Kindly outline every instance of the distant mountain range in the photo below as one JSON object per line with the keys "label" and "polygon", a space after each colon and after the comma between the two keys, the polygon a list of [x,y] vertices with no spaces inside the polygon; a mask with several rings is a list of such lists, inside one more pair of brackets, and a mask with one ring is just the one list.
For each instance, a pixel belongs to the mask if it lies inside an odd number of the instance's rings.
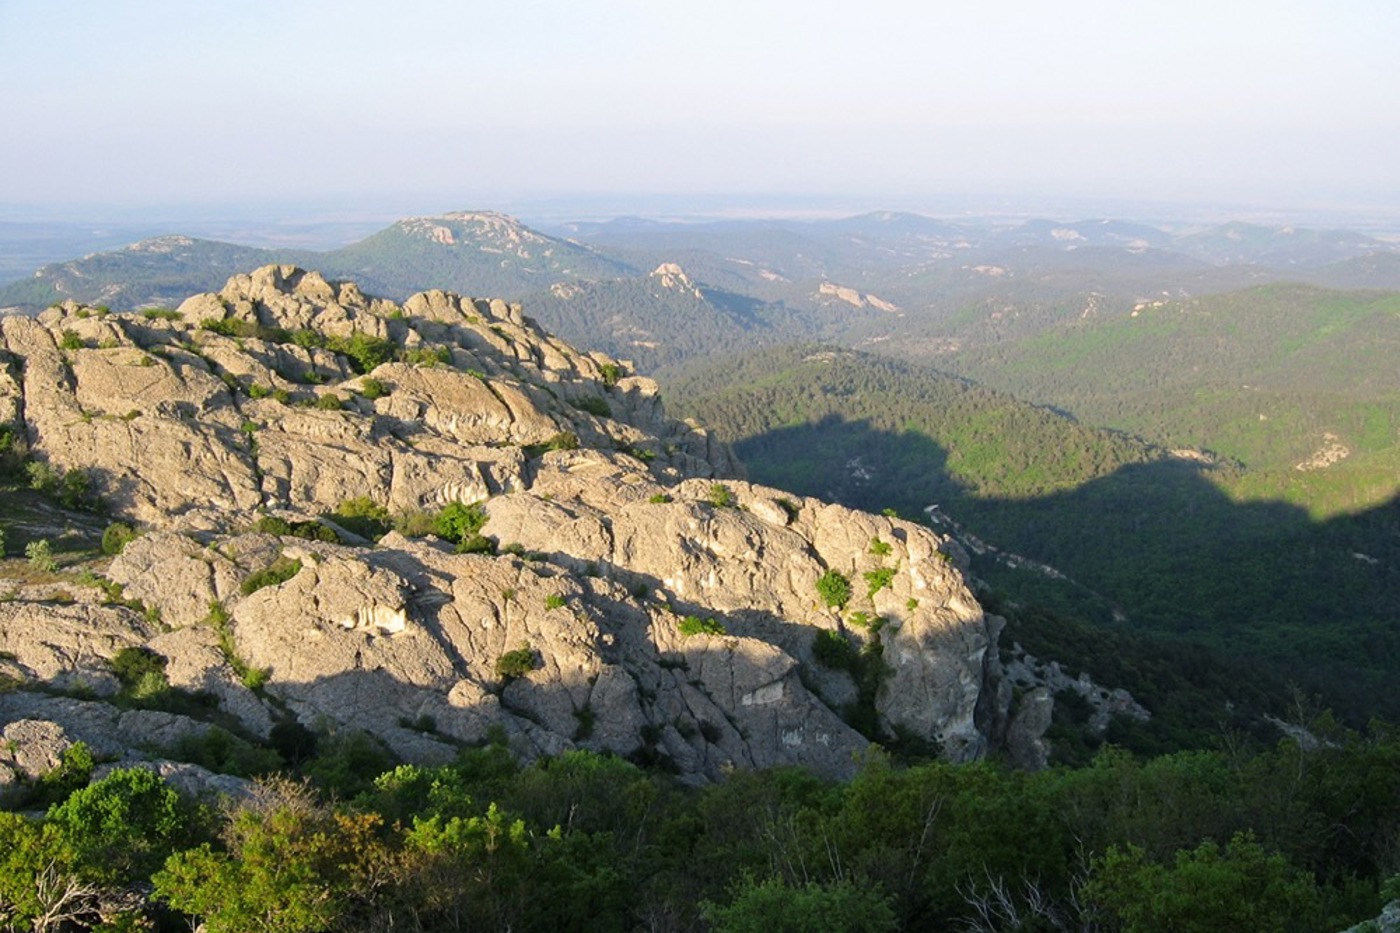
{"label": "distant mountain range", "polygon": [[[1356,232],[1266,227],[1238,222],[1182,233],[1116,220],[1067,221],[1035,220],[1013,225],[975,220],[952,222],[905,213],[881,212],[828,221],[734,221],[688,224],[629,219],[561,225],[552,235],[492,212],[455,212],[437,216],[408,218],[350,246],[324,252],[259,248],[181,236],[164,236],[42,267],[29,279],[0,288],[0,305],[33,306],[67,298],[88,301],[108,299],[137,306],[178,301],[195,285],[219,287],[229,268],[260,262],[309,263],[329,274],[355,278],[369,291],[396,298],[424,287],[465,288],[475,293],[518,298],[560,283],[644,277],[659,265],[679,262],[697,282],[764,301],[800,302],[823,279],[875,293],[893,291],[908,297],[900,305],[918,305],[926,288],[963,272],[1011,278],[1093,268],[1130,288],[1151,288],[1150,279],[1248,265],[1252,275],[1276,279],[1286,274],[1329,285],[1352,270],[1368,274],[1368,287],[1400,287],[1400,248]],[[1237,275],[1224,277],[1225,288],[1241,282]]]}
{"label": "distant mountain range", "polygon": [[[36,308],[68,299],[125,309],[176,303],[189,293],[220,289],[229,276],[268,263],[307,265],[391,299],[432,288],[520,300],[528,317],[577,346],[604,351],[658,377],[681,408],[732,441],[760,480],[868,509],[889,507],[955,524],[987,552],[977,567],[990,584],[1078,615],[1132,623],[1293,661],[1316,648],[1329,691],[1343,681],[1336,664],[1359,664],[1357,684],[1375,685],[1400,664],[1394,631],[1400,459],[1400,248],[1360,233],[1232,223],[1179,231],[1113,219],[1011,223],[884,212],[828,221],[742,220],[689,224],[629,218],[535,230],[501,213],[459,212],[405,219],[359,242],[326,252],[265,249],[166,235],[52,266],[0,290],[0,304]],[[1344,588],[1350,627],[1317,622],[1339,598]],[[1357,637],[1342,647],[1325,644],[1343,630]]]}

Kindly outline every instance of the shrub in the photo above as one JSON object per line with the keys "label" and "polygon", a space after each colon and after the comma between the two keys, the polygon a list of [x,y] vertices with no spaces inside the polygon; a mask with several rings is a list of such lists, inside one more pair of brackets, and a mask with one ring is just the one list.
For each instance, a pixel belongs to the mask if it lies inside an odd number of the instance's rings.
{"label": "shrub", "polygon": [[533,649],[525,642],[520,648],[506,652],[499,657],[495,664],[495,673],[500,677],[508,681],[524,676],[536,668],[536,658]]}
{"label": "shrub", "polygon": [[584,396],[568,400],[570,405],[575,408],[598,417],[606,418],[611,417],[611,408],[605,400],[597,396]]}
{"label": "shrub", "polygon": [[337,543],[339,538],[332,529],[314,520],[290,522],[275,516],[261,516],[253,527],[253,531],[280,536],[290,536],[329,543]]}
{"label": "shrub", "polygon": [[57,560],[53,557],[51,546],[46,539],[40,539],[26,544],[25,553],[29,563],[33,569],[43,572],[55,572],[58,568]]}
{"label": "shrub", "polygon": [[59,345],[63,350],[75,350],[82,349],[87,345],[82,337],[74,331],[65,328],[61,333],[61,339]]}
{"label": "shrub", "polygon": [[552,610],[562,608],[566,605],[566,600],[562,595],[556,594],[548,594],[545,599],[544,603],[546,610]]}
{"label": "shrub", "polygon": [[849,580],[845,576],[835,569],[829,569],[817,580],[815,585],[818,595],[826,606],[837,609],[843,608],[850,599],[852,594]]}
{"label": "shrub", "polygon": [[136,531],[128,524],[121,522],[114,522],[105,528],[101,542],[101,550],[103,554],[113,556],[121,553],[129,542],[137,537]]}
{"label": "shrub", "polygon": [[599,369],[600,375],[605,385],[611,386],[615,385],[623,375],[623,370],[618,364],[610,362],[599,365]]}
{"label": "shrub", "polygon": [[388,510],[367,496],[343,500],[338,506],[332,518],[339,524],[350,532],[371,540],[375,540],[387,533],[390,527]]}
{"label": "shrub", "polygon": [[323,345],[329,349],[348,358],[353,368],[360,374],[367,373],[391,358],[396,346],[389,340],[374,337],[364,333],[357,332],[348,337],[330,337],[325,339]]}
{"label": "shrub", "polygon": [[483,506],[479,503],[468,504],[460,502],[452,502],[445,507],[434,517],[433,524],[434,533],[440,537],[460,544],[478,534],[487,521],[488,516]]}
{"label": "shrub", "polygon": [[549,451],[578,449],[580,445],[579,439],[575,433],[566,431],[555,434],[541,444],[529,445],[526,450],[528,456],[535,457]]}
{"label": "shrub", "polygon": [[847,879],[821,885],[813,880],[801,885],[790,884],[780,876],[761,881],[746,875],[731,887],[729,904],[701,901],[701,913],[716,933],[777,933],[794,930],[827,930],[833,933],[878,933],[900,929],[889,898],[877,887],[862,887]]}
{"label": "shrub", "polygon": [[78,741],[61,752],[58,766],[41,777],[33,789],[28,805],[37,808],[60,803],[66,799],[75,791],[88,785],[97,762],[86,742]]}
{"label": "shrub", "polygon": [[118,651],[110,661],[114,673],[122,685],[122,693],[134,699],[143,700],[157,696],[169,690],[169,683],[165,673],[167,659],[148,648],[139,646],[129,646]]}
{"label": "shrub", "polygon": [[398,356],[400,361],[410,365],[416,365],[430,367],[451,363],[451,351],[445,346],[429,347],[407,348],[399,351]]}
{"label": "shrub", "polygon": [[142,311],[142,317],[148,320],[180,320],[181,316],[178,311],[168,308],[150,308]]}
{"label": "shrub", "polygon": [[877,537],[871,540],[869,547],[869,552],[874,555],[879,556],[887,556],[891,554],[893,546]]}
{"label": "shrub", "polygon": [[868,597],[872,598],[879,590],[889,587],[898,569],[888,567],[862,573],[868,587]]}
{"label": "shrub", "polygon": [[474,533],[461,540],[455,548],[456,553],[463,554],[479,554],[494,555],[496,551],[496,544],[494,540],[478,533]]}
{"label": "shrub", "polygon": [[[196,764],[220,774],[248,777],[269,774],[282,768],[284,763],[278,752],[267,748],[259,748],[219,727],[212,727],[203,732],[183,735],[171,746],[163,750],[163,755],[172,759]],[[272,728],[272,738],[275,744],[279,728],[287,724],[280,723]]]}
{"label": "shrub", "polygon": [[812,648],[814,657],[819,664],[832,670],[852,670],[858,657],[850,641],[839,632],[831,630],[820,630],[815,637]]}
{"label": "shrub", "polygon": [[199,328],[233,338],[252,338],[270,342],[292,342],[293,334],[284,329],[265,326],[256,322],[233,318],[207,319],[200,322]]}
{"label": "shrub", "polygon": [[655,493],[648,500],[649,503],[654,504],[663,504],[670,503],[674,500],[669,494],[663,493]]}
{"label": "shrub", "polygon": [[722,483],[715,483],[710,486],[707,499],[714,507],[729,508],[737,507],[737,499],[730,488]]}
{"label": "shrub", "polygon": [[302,568],[300,560],[288,558],[284,555],[277,558],[270,566],[254,573],[244,580],[240,588],[243,595],[250,595],[258,590],[269,586],[278,585],[289,580],[297,574]]}
{"label": "shrub", "polygon": [[857,628],[866,629],[877,631],[883,626],[885,621],[883,617],[877,616],[873,616],[866,612],[862,611],[854,611],[847,618],[847,623]]}
{"label": "shrub", "polygon": [[291,341],[294,345],[306,349],[321,348],[326,346],[326,338],[317,331],[310,329],[299,329],[291,333]]}
{"label": "shrub", "polygon": [[27,464],[26,469],[30,479],[31,488],[53,498],[66,508],[95,510],[98,503],[91,497],[91,479],[85,471],[77,469],[70,469],[61,473],[47,463],[35,461]]}
{"label": "shrub", "polygon": [[393,522],[394,529],[406,537],[413,538],[420,538],[435,533],[435,514],[427,511],[419,510],[398,515]]}
{"label": "shrub", "polygon": [[719,622],[712,618],[701,619],[699,616],[687,615],[680,620],[678,627],[681,634],[685,637],[690,637],[701,634],[718,637],[727,634],[725,627]]}
{"label": "shrub", "polygon": [[360,382],[360,394],[365,398],[371,401],[375,400],[386,395],[388,391],[384,383],[377,379],[371,377],[367,377]]}
{"label": "shrub", "polygon": [[315,407],[320,410],[339,411],[343,408],[343,401],[340,396],[334,393],[327,393],[318,396],[315,403]]}

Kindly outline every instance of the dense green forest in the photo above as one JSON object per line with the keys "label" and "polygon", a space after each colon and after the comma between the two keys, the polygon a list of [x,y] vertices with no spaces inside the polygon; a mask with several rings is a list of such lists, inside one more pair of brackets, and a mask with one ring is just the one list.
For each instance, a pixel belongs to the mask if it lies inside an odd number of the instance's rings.
{"label": "dense green forest", "polygon": [[[1187,301],[1157,302],[1129,316],[1091,320],[1045,331],[1027,339],[969,348],[946,362],[962,374],[1016,395],[1059,407],[1090,423],[1121,429],[1165,445],[1207,448],[1248,465],[1249,473],[1229,485],[1239,499],[1283,499],[1307,508],[1315,518],[1329,517],[1382,503],[1395,493],[1400,459],[1400,296],[1393,292],[1341,292],[1294,285],[1272,285]],[[1297,469],[1328,447],[1341,456],[1325,468]]]}
{"label": "dense green forest", "polygon": [[992,762],[900,764],[872,751],[852,781],[833,785],[796,770],[737,773],[722,784],[691,788],[618,759],[577,751],[523,766],[500,744],[466,751],[445,767],[395,766],[360,736],[339,736],[287,774],[260,779],[237,801],[216,808],[181,798],[151,771],[119,769],[84,787],[93,763],[77,745],[55,776],[33,788],[29,807],[48,802],[43,813],[0,812],[0,922],[9,930],[179,930],[198,920],[211,933],[377,930],[543,930],[890,931],[902,929],[1173,931],[1332,931],[1377,915],[1384,899],[1400,896],[1400,738],[1383,728],[1356,735],[1313,721],[1324,742],[1309,750],[1289,741],[1267,749],[1223,736],[1220,748],[1141,759],[1107,748],[1082,769],[1019,773]]}
{"label": "dense green forest", "polygon": [[929,369],[848,351],[795,348],[768,352],[698,368],[669,384],[672,404],[732,441],[754,480],[876,511],[888,507],[918,517],[930,504],[977,538],[1060,570],[1069,581],[1007,566],[990,553],[976,556],[973,570],[997,589],[1105,624],[1122,617],[1136,630],[1170,634],[1276,666],[1360,725],[1373,713],[1395,717],[1400,705],[1387,686],[1400,663],[1400,604],[1400,500],[1321,522],[1287,502],[1241,502],[1236,491],[1251,475],[1241,463],[1184,459],[1123,434],[1089,427],[1071,418]]}

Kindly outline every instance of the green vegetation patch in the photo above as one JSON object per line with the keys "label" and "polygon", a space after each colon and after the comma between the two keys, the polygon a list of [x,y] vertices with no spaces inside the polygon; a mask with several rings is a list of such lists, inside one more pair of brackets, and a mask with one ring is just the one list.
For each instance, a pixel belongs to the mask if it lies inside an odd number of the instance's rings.
{"label": "green vegetation patch", "polygon": [[240,591],[246,596],[266,587],[279,585],[293,578],[302,568],[301,560],[283,556],[278,557],[271,565],[248,576],[240,586]]}
{"label": "green vegetation patch", "polygon": [[681,635],[688,638],[698,635],[705,635],[717,637],[726,635],[727,631],[723,624],[713,618],[703,618],[693,615],[686,615],[679,620],[678,627]]}
{"label": "green vegetation patch", "polygon": [[816,582],[815,586],[817,594],[825,605],[831,608],[841,609],[848,603],[852,595],[850,581],[846,576],[834,569],[828,569]]}

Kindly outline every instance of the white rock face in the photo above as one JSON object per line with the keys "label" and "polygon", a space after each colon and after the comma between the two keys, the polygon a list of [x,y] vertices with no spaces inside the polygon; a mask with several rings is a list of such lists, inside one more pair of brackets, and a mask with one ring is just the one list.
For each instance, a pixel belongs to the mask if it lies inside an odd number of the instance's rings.
{"label": "white rock face", "polygon": [[[125,646],[144,646],[163,656],[171,685],[211,696],[251,734],[265,736],[287,715],[310,727],[366,730],[406,760],[441,761],[500,727],[525,757],[582,747],[668,761],[696,780],[717,778],[731,768],[802,764],[828,775],[848,775],[866,742],[836,712],[858,698],[850,675],[820,666],[812,650],[819,632],[837,633],[857,646],[878,640],[889,673],[873,702],[882,727],[939,742],[953,759],[975,757],[1006,731],[1009,690],[997,688],[995,633],[936,533],[913,523],[867,514],[743,482],[728,451],[697,428],[667,418],[655,384],[600,354],[584,354],[537,330],[519,306],[426,291],[397,306],[291,266],[236,275],[221,292],[184,301],[178,321],[98,313],[71,304],[0,325],[12,366],[0,375],[0,412],[25,434],[35,456],[57,469],[84,471],[112,509],[146,528],[105,573],[159,615],[159,625],[128,608],[23,599],[0,605],[0,650],[14,679],[116,690],[108,659]],[[311,524],[353,499],[399,515],[481,500],[499,556],[455,553],[447,543],[390,533],[372,548],[251,532],[261,514]],[[832,569],[848,577],[854,596],[839,612],[820,601],[815,581]],[[245,594],[245,580],[277,561],[300,568],[289,578]],[[93,714],[63,710],[41,718],[75,734]],[[166,733],[184,727],[147,718],[121,727]],[[378,351],[367,374],[346,348]]]}

